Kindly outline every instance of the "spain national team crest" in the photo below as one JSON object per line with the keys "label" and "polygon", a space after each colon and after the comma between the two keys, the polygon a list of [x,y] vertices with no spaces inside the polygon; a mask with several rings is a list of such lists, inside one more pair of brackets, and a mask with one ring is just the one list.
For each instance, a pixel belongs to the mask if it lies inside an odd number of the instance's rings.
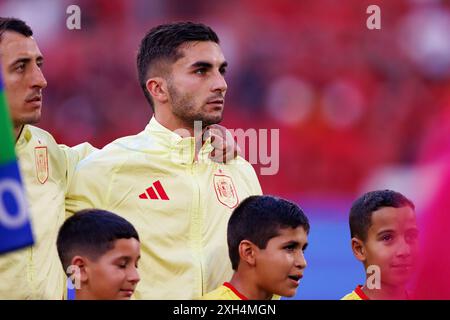
{"label": "spain national team crest", "polygon": [[217,197],[220,203],[232,209],[236,207],[239,203],[237,192],[231,177],[221,174],[214,174],[214,186]]}
{"label": "spain national team crest", "polygon": [[49,173],[48,170],[48,156],[47,147],[45,146],[38,146],[40,147],[35,147],[35,158],[36,166],[37,180],[42,184],[43,184],[47,181]]}

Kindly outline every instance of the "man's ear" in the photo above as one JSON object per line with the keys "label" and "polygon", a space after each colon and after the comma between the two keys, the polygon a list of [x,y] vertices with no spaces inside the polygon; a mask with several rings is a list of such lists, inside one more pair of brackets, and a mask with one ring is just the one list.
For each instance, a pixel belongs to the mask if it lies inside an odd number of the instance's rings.
{"label": "man's ear", "polygon": [[89,262],[87,258],[82,256],[77,255],[72,258],[71,262],[71,266],[72,268],[75,272],[75,277],[79,277],[79,281],[83,283],[87,281],[89,277],[88,275],[89,273]]}
{"label": "man's ear", "polygon": [[246,240],[242,240],[239,245],[239,253],[240,259],[241,261],[246,263],[251,266],[254,266],[256,263],[256,254],[257,246],[253,243],[250,241]]}
{"label": "man's ear", "polygon": [[360,261],[363,262],[365,262],[366,258],[366,252],[365,248],[364,243],[361,239],[354,237],[351,240],[351,245],[354,256]]}
{"label": "man's ear", "polygon": [[146,82],[146,88],[153,99],[154,101],[158,101],[160,103],[165,103],[167,102],[169,98],[167,86],[167,82],[164,78],[160,77],[151,77],[153,78],[149,78]]}

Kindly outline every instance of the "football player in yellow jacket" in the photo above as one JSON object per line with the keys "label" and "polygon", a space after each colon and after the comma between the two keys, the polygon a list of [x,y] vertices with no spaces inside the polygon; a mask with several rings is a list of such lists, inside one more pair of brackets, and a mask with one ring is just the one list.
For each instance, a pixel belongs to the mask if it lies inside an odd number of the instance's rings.
{"label": "football player in yellow jacket", "polygon": [[11,115],[16,139],[16,152],[31,214],[31,221],[35,242],[33,246],[0,256],[0,299],[62,299],[65,277],[60,266],[56,248],[56,238],[58,230],[65,218],[65,194],[76,163],[93,149],[89,144],[83,144],[74,149],[58,145],[49,133],[32,125],[40,121],[42,104],[42,90],[48,85],[42,72],[43,57],[32,35],[32,31],[22,20],[0,17],[0,59],[5,88],[5,92]]}
{"label": "football player in yellow jacket", "polygon": [[[231,277],[232,269],[227,256],[226,227],[232,211],[242,200],[251,195],[262,194],[258,179],[252,166],[240,156],[224,165],[213,162],[208,156],[212,149],[211,139],[201,133],[208,131],[208,126],[221,122],[227,85],[224,77],[227,65],[215,32],[203,24],[187,23],[175,23],[158,26],[149,31],[141,43],[137,59],[139,81],[146,97],[154,111],[154,115],[144,130],[137,135],[121,138],[93,153],[78,165],[66,202],[69,215],[83,208],[94,207],[112,211],[124,217],[136,227],[141,239],[141,262],[139,268],[141,279],[135,293],[136,299],[188,299],[199,298]],[[200,135],[194,133],[196,124],[200,129]]]}
{"label": "football player in yellow jacket", "polygon": [[310,228],[308,219],[297,205],[287,200],[271,196],[251,196],[240,203],[231,216],[228,225],[227,238],[231,263],[235,272],[230,280],[201,298],[205,300],[262,300],[277,299],[281,296],[291,297],[295,295],[298,286],[306,267],[306,260],[304,256],[304,252],[307,246],[307,237]]}
{"label": "football player in yellow jacket", "polygon": [[356,200],[351,207],[349,220],[351,233],[351,243],[354,256],[363,264],[366,271],[366,284],[358,285],[355,290],[343,297],[342,300],[403,300],[411,298],[407,290],[407,286],[415,270],[418,256],[418,230],[416,220],[414,204],[400,193],[390,190],[377,190],[365,194]]}

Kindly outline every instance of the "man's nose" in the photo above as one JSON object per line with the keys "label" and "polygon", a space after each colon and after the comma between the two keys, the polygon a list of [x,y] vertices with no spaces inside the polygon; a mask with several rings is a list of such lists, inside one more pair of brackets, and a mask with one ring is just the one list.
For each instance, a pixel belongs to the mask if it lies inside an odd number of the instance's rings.
{"label": "man's nose", "polygon": [[220,91],[224,95],[227,89],[227,84],[225,79],[223,75],[219,72],[217,72],[217,74],[214,79],[211,90],[214,92]]}
{"label": "man's nose", "polygon": [[36,65],[37,66],[34,66],[31,77],[32,77],[31,87],[42,89],[46,87],[47,86],[47,82],[42,72],[41,68]]}

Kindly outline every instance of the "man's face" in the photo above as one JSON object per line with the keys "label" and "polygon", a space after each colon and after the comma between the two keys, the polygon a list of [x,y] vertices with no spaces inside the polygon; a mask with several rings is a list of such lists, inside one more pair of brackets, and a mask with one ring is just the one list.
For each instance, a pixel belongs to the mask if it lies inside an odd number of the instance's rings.
{"label": "man's face", "polygon": [[385,284],[397,286],[406,284],[411,277],[417,259],[418,247],[418,230],[414,210],[407,206],[399,208],[385,207],[373,212],[371,220],[373,224],[369,227],[367,238],[364,244],[365,255],[365,259],[364,263],[366,268],[371,265],[379,266],[381,273],[381,285]]}
{"label": "man's face", "polygon": [[307,234],[302,226],[295,228],[284,228],[279,230],[279,235],[269,240],[265,249],[261,249],[257,248],[255,260],[258,283],[259,288],[265,292],[282,296],[291,297],[295,295],[300,280],[303,276],[304,269],[306,268],[306,261],[304,255],[304,251],[307,245]]}
{"label": "man's face", "polygon": [[140,242],[133,238],[128,239],[120,239],[115,241],[114,248],[110,250],[103,255],[96,261],[89,260],[86,264],[87,282],[82,284],[82,288],[89,292],[90,299],[101,300],[125,300],[130,299],[140,279],[137,269],[137,265],[140,258]]}
{"label": "man's face", "polygon": [[224,107],[224,99],[227,89],[227,85],[224,76],[227,64],[219,45],[210,41],[187,42],[178,49],[184,56],[178,60],[171,66],[171,73],[168,80],[169,103],[171,104],[173,114],[183,122],[192,128],[195,120],[202,121],[203,127],[209,125],[219,123],[222,119],[222,115]]}
{"label": "man's face", "polygon": [[8,31],[3,33],[0,42],[0,59],[6,96],[15,129],[25,124],[33,124],[39,122],[41,117],[42,97],[42,89],[46,87],[47,83],[42,73],[41,68],[43,62],[43,58],[35,40],[31,37],[27,37],[16,32]]}

